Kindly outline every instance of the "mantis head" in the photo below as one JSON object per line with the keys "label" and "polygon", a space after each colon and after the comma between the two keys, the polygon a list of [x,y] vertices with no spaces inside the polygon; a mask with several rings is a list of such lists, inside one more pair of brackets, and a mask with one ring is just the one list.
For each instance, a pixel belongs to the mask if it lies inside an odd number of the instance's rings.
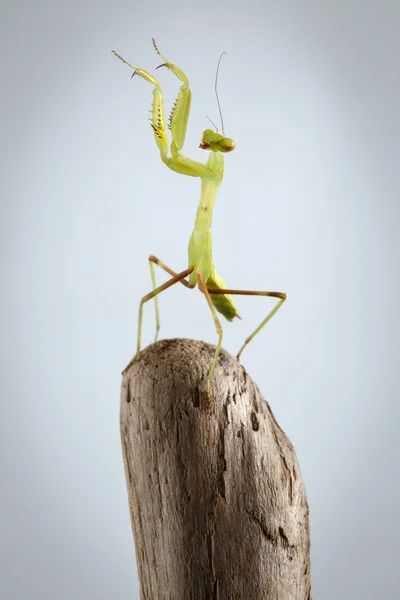
{"label": "mantis head", "polygon": [[230,152],[235,148],[235,144],[234,140],[223,135],[210,129],[206,129],[203,133],[200,143],[199,147],[202,149],[209,150],[215,152]]}

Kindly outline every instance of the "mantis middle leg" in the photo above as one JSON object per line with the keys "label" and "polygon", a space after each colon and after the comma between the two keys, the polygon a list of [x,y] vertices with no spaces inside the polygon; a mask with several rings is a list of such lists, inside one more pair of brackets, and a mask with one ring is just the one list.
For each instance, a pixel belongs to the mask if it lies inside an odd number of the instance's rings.
{"label": "mantis middle leg", "polygon": [[146,295],[141,299],[139,307],[138,322],[137,343],[137,347],[136,354],[122,372],[123,375],[131,365],[132,365],[140,351],[141,343],[141,334],[143,315],[143,305],[148,301],[157,296],[158,294],[179,282],[192,273],[193,268],[189,268],[184,271],[176,275],[163,284],[158,287],[151,292]]}
{"label": "mantis middle leg", "polygon": [[220,289],[213,289],[209,288],[208,290],[209,294],[221,294],[240,295],[263,296],[278,298],[279,300],[275,306],[268,314],[266,317],[260,324],[246,339],[244,343],[237,354],[237,358],[239,359],[241,354],[245,348],[248,344],[255,336],[268,322],[274,315],[282,305],[286,299],[286,294],[281,292],[255,291],[242,290]]}
{"label": "mantis middle leg", "polygon": [[[154,264],[158,265],[161,268],[174,277],[178,274],[170,268],[164,263],[156,257],[150,254],[148,261],[149,260],[150,271],[153,290],[157,288],[154,268]],[[156,327],[155,342],[157,341],[160,328],[159,308],[158,303],[158,297],[156,294],[154,297],[155,309]],[[191,285],[185,278],[179,281],[188,288],[193,289],[194,285]]]}

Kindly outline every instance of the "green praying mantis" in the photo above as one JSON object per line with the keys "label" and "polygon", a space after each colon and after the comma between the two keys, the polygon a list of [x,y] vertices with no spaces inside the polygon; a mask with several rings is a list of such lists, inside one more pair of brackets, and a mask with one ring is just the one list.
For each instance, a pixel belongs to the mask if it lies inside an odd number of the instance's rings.
{"label": "green praying mantis", "polygon": [[[151,125],[162,162],[172,170],[180,174],[192,177],[199,177],[201,181],[201,194],[194,227],[189,243],[188,252],[188,268],[178,273],[154,256],[149,256],[149,263],[153,290],[141,299],[139,307],[137,341],[137,352],[124,371],[128,369],[138,356],[141,346],[141,336],[144,304],[154,298],[155,305],[156,327],[155,341],[157,341],[160,325],[158,295],[178,282],[191,289],[198,287],[205,297],[213,318],[218,339],[214,355],[207,378],[207,391],[210,408],[212,411],[211,383],[221,348],[223,332],[217,313],[221,314],[229,321],[240,316],[232,295],[263,296],[277,298],[278,302],[254,331],[248,336],[237,354],[238,359],[247,345],[275,314],[286,299],[286,294],[281,292],[259,291],[228,289],[213,264],[212,255],[211,228],[213,208],[217,192],[222,182],[224,169],[224,154],[233,151],[235,147],[234,140],[225,136],[224,125],[217,90],[218,70],[222,54],[218,63],[215,87],[222,128],[222,134],[210,129],[203,131],[199,148],[209,151],[209,158],[204,164],[184,156],[181,151],[184,144],[191,103],[191,92],[188,79],[182,70],[162,55],[153,39],[153,45],[156,52],[164,62],[156,68],[166,67],[182,82],[168,121],[172,139],[168,153],[167,123],[165,117],[162,92],[159,82],[155,77],[143,69],[134,67],[113,50],[114,55],[133,70],[132,77],[137,75],[153,85],[153,96]],[[157,265],[171,276],[169,280],[157,287],[154,266]]]}

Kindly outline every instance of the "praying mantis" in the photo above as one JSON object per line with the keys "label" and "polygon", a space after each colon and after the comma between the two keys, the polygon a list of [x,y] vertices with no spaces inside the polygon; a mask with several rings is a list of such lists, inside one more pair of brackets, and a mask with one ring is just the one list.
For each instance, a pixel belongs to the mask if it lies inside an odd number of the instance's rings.
{"label": "praying mantis", "polygon": [[[133,70],[132,77],[137,75],[153,85],[153,93],[151,126],[162,162],[170,169],[182,175],[201,178],[201,194],[193,231],[189,241],[188,254],[188,268],[178,273],[152,254],[149,258],[152,290],[141,299],[139,307],[137,339],[137,352],[123,372],[127,370],[136,359],[141,349],[141,336],[144,304],[153,298],[155,305],[156,329],[155,341],[157,341],[160,325],[158,295],[178,282],[190,289],[198,287],[204,296],[213,318],[218,339],[215,351],[207,379],[207,392],[210,409],[214,410],[211,392],[211,383],[220,352],[223,335],[223,331],[217,313],[221,314],[229,321],[240,316],[232,295],[263,296],[276,298],[278,302],[254,331],[248,336],[237,354],[238,359],[247,345],[275,314],[286,299],[286,294],[281,292],[259,291],[228,289],[213,264],[212,255],[211,228],[213,208],[217,192],[222,182],[224,169],[224,154],[233,151],[235,147],[234,140],[225,136],[224,125],[217,90],[218,70],[222,54],[218,63],[215,87],[222,128],[222,134],[209,128],[203,131],[199,147],[209,152],[208,160],[204,163],[199,162],[182,155],[181,150],[184,144],[191,103],[191,92],[188,79],[182,70],[163,56],[159,50],[154,39],[151,39],[156,52],[164,62],[156,68],[166,67],[182,82],[167,124],[165,117],[162,92],[159,82],[154,76],[141,68],[134,67],[113,50],[113,54]],[[154,265],[158,266],[172,277],[157,288]],[[168,150],[167,126],[170,130],[172,141]]]}

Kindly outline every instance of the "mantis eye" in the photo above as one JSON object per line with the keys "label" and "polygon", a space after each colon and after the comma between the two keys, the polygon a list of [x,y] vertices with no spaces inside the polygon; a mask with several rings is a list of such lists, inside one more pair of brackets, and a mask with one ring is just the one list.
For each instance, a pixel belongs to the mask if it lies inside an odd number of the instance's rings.
{"label": "mantis eye", "polygon": [[233,139],[229,138],[222,138],[219,143],[220,148],[222,152],[228,152],[232,151],[235,147],[235,143]]}

